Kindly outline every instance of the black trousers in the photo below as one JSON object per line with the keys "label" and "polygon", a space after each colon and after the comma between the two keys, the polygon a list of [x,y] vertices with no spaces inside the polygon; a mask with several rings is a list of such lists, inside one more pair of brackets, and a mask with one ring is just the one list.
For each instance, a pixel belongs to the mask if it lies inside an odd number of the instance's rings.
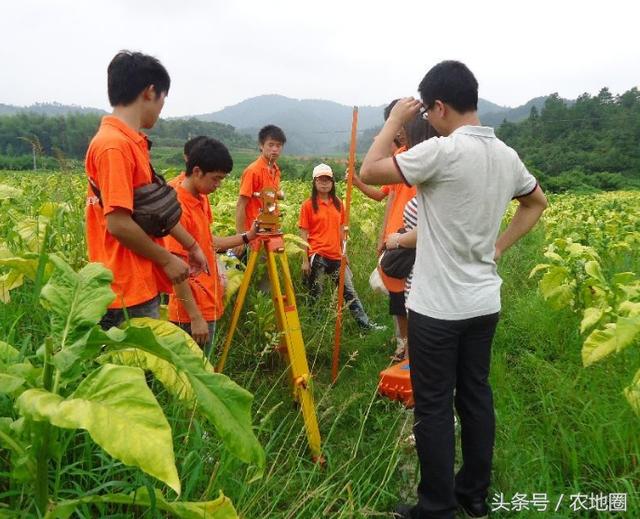
{"label": "black trousers", "polygon": [[[418,488],[418,503],[413,512],[414,519],[453,518],[457,504],[456,495],[471,499],[487,499],[490,480],[495,432],[495,420],[492,392],[489,382],[491,344],[499,318],[499,313],[462,320],[452,321],[431,318],[409,310],[409,331],[408,335],[412,385],[415,402],[414,415],[414,432],[421,473],[421,478]],[[454,402],[460,420],[463,463],[458,473],[454,475],[455,441],[453,407]]]}
{"label": "black trousers", "polygon": [[[341,261],[327,258],[315,253],[311,260],[311,269],[310,273],[304,280],[310,292],[310,296],[316,301],[322,291],[321,281],[321,274],[327,274],[337,287],[339,280],[339,273]],[[366,327],[369,323],[369,318],[360,300],[353,284],[353,276],[348,264],[345,271],[344,288],[343,296],[345,303],[348,307],[357,323],[362,327]]]}

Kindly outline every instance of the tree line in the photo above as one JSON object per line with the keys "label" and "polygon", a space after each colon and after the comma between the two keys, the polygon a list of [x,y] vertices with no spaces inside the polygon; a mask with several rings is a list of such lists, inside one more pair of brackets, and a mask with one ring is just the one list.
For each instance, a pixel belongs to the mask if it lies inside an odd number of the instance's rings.
{"label": "tree line", "polygon": [[[0,169],[32,169],[34,152],[37,157],[38,166],[42,168],[56,167],[60,160],[83,159],[91,139],[99,127],[101,115],[91,113],[77,113],[52,117],[40,114],[23,112],[13,115],[0,117]],[[189,119],[161,119],[148,134],[155,146],[182,147],[185,141],[196,135],[206,135],[219,139],[232,149],[255,148],[254,140],[250,137],[237,133],[232,125]]]}
{"label": "tree line", "polygon": [[532,106],[528,119],[517,123],[503,121],[495,133],[516,151],[547,191],[560,192],[569,190],[616,189],[640,187],[640,91],[635,87],[619,95],[614,95],[605,87],[595,97],[585,93],[569,106],[556,93],[549,96],[540,112]]}

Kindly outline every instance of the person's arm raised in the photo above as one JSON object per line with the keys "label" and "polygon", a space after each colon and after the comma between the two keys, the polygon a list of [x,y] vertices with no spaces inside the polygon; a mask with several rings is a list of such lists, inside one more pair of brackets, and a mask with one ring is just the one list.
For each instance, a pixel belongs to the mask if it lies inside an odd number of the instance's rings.
{"label": "person's arm raised", "polygon": [[353,184],[367,197],[376,201],[381,201],[388,195],[381,190],[363,183],[357,174],[353,176]]}
{"label": "person's arm raised", "polygon": [[413,118],[419,111],[422,104],[419,100],[410,97],[400,99],[393,108],[381,131],[373,142],[363,161],[360,171],[360,178],[365,184],[374,185],[403,183],[404,180],[390,153],[393,140],[404,124]]}

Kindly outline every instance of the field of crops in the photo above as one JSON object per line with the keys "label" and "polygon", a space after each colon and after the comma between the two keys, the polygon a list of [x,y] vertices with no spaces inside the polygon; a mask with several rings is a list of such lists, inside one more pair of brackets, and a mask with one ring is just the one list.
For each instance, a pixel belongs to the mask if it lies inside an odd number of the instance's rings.
{"label": "field of crops", "polygon": [[[350,316],[344,318],[343,369],[335,386],[329,384],[334,321],[332,294],[328,289],[320,302],[308,301],[300,279],[300,259],[294,246],[290,251],[306,348],[315,379],[314,390],[326,464],[321,467],[311,461],[299,412],[291,400],[286,368],[276,350],[278,339],[270,297],[251,289],[225,371],[233,382],[213,373],[167,325],[157,323],[151,331],[142,323],[107,334],[94,328],[108,297],[108,271],[86,264],[83,220],[86,185],[82,172],[22,173],[0,171],[0,517],[38,517],[38,505],[52,517],[204,517],[289,518],[338,517],[385,517],[399,500],[413,500],[418,462],[409,440],[413,415],[399,405],[376,396],[378,373],[390,363],[392,326],[386,312],[386,300],[370,292],[366,281],[376,262],[372,253],[383,206],[354,194],[349,254],[357,289],[371,318],[387,325],[387,331],[362,336]],[[494,343],[492,378],[497,416],[497,435],[491,501],[503,517],[595,517],[603,495],[618,503],[624,497],[626,510],[640,510],[640,347],[640,193],[609,193],[601,195],[553,197],[542,225],[504,255],[499,268],[504,280],[502,317]],[[212,198],[215,234],[232,233],[238,183],[233,177]],[[299,205],[310,194],[310,182],[284,181],[284,232],[295,233]],[[216,345],[225,339],[227,315],[216,330]]]}

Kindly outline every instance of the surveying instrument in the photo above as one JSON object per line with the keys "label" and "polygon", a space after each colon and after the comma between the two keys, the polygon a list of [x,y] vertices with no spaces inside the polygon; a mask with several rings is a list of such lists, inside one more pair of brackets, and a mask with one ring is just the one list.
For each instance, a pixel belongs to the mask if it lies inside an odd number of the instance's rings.
{"label": "surveying instrument", "polygon": [[[280,225],[280,214],[278,206],[279,193],[272,189],[265,189],[261,192],[253,194],[261,199],[261,211],[257,219],[257,237],[249,244],[250,250],[246,269],[235,303],[227,336],[224,343],[220,358],[216,366],[216,371],[222,373],[245,299],[259,257],[264,252],[270,285],[272,301],[274,305],[277,327],[280,334],[280,351],[288,360],[291,385],[294,401],[300,405],[309,445],[314,461],[322,462],[320,436],[311,387],[311,376],[308,365],[291,276],[285,251],[284,237]],[[282,274],[282,284],[279,278]]]}

